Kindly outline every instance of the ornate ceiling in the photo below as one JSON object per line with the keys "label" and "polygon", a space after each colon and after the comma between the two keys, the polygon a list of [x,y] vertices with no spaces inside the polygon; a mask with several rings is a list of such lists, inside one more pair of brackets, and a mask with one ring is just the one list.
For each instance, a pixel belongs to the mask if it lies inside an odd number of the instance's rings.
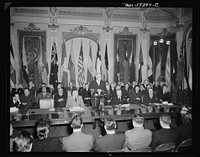
{"label": "ornate ceiling", "polygon": [[46,17],[50,17],[54,16],[56,18],[77,19],[84,19],[84,20],[88,19],[103,20],[108,19],[111,21],[119,21],[140,22],[155,23],[159,23],[174,22],[181,19],[181,18],[184,19],[184,17],[188,17],[192,18],[192,8],[138,8],[126,8],[108,7],[110,8],[94,7],[90,8],[84,7],[35,7],[14,7],[16,8],[12,8],[12,10],[11,15],[16,16],[25,16]]}

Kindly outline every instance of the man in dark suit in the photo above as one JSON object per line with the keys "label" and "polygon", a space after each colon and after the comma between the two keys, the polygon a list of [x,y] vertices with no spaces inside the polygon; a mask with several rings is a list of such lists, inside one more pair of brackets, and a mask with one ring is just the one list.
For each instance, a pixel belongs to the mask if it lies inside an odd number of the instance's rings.
{"label": "man in dark suit", "polygon": [[98,94],[100,95],[100,93],[104,93],[106,90],[106,82],[102,80],[101,79],[101,75],[102,74],[98,73],[96,75],[96,80],[91,81],[89,86],[89,90],[92,91],[93,91]]}
{"label": "man in dark suit", "polygon": [[58,94],[57,92],[54,97],[54,102],[55,110],[59,112],[63,112],[66,105],[67,97],[66,96],[66,92],[64,95],[64,90],[63,87],[56,89],[58,90]]}
{"label": "man in dark suit", "polygon": [[90,152],[92,150],[94,141],[95,140],[92,135],[83,133],[81,130],[83,126],[83,122],[81,117],[79,116],[75,116],[72,120],[71,126],[73,129],[73,133],[71,135],[62,138],[63,150],[67,152]]}
{"label": "man in dark suit", "polygon": [[152,103],[160,103],[160,100],[156,97],[154,93],[153,88],[149,88],[148,90],[148,94],[147,95],[143,95],[143,104],[148,105]]}
{"label": "man in dark suit", "polygon": [[175,142],[177,144],[179,136],[179,134],[177,130],[173,129],[170,126],[171,122],[171,118],[168,114],[164,114],[160,116],[159,121],[162,128],[160,130],[153,132],[152,136],[152,140],[150,144],[150,146],[153,150],[158,146],[161,144]]}
{"label": "man in dark suit", "polygon": [[13,92],[15,93],[12,93],[10,104],[10,107],[15,107],[20,108],[20,107],[22,104],[21,99],[20,101],[19,93],[17,92]]}
{"label": "man in dark suit", "polygon": [[128,102],[128,98],[124,95],[123,94],[121,89],[117,89],[116,91],[116,95],[113,95],[112,99],[111,100],[111,105],[112,105],[127,104]]}
{"label": "man in dark suit", "polygon": [[151,141],[152,132],[148,129],[144,129],[143,125],[144,123],[144,117],[141,117],[137,115],[134,115],[136,116],[132,119],[132,123],[134,127],[134,128],[125,132],[125,141],[124,146],[123,146],[125,150],[129,150],[133,151],[142,148],[149,148],[149,145]]}
{"label": "man in dark suit", "polygon": [[167,85],[163,85],[162,90],[158,95],[159,97],[158,98],[162,101],[172,102],[171,101],[171,99],[168,87]]}
{"label": "man in dark suit", "polygon": [[130,92],[130,97],[129,95],[130,99],[130,103],[133,104],[141,104],[142,99],[141,101],[142,97],[142,92],[140,90],[139,85],[137,85],[133,88],[135,89]]}
{"label": "man in dark suit", "polygon": [[39,100],[41,99],[52,98],[52,96],[50,92],[47,92],[47,89],[45,85],[43,86],[42,87],[42,93],[38,93],[37,98],[36,96],[35,102],[39,104]]}
{"label": "man in dark suit", "polygon": [[66,108],[67,110],[74,107],[79,107],[84,108],[85,106],[83,101],[82,96],[80,96],[78,95],[78,91],[76,87],[73,87],[72,91],[72,95],[67,98]]}
{"label": "man in dark suit", "polygon": [[106,131],[106,135],[105,135],[101,137],[97,138],[94,147],[94,151],[99,152],[104,152],[120,150],[122,149],[124,143],[125,137],[124,133],[116,133],[115,131],[116,127],[116,123],[114,119],[110,117],[105,120],[104,128]]}
{"label": "man in dark suit", "polygon": [[62,144],[58,137],[49,137],[49,128],[51,124],[51,121],[47,118],[44,117],[44,118],[39,119],[37,123],[36,122],[36,126],[37,138],[34,138],[33,141],[33,146],[31,151],[34,152],[62,152]]}

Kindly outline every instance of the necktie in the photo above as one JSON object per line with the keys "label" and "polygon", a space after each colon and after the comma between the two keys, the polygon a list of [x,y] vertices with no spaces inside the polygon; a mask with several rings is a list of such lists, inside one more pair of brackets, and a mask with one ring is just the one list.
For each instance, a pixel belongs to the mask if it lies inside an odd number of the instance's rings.
{"label": "necktie", "polygon": [[75,96],[75,100],[77,103],[77,98]]}

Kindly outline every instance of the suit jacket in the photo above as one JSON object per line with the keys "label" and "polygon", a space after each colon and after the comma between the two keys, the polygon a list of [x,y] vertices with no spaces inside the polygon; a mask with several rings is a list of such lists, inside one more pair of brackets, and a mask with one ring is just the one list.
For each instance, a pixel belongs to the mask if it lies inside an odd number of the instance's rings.
{"label": "suit jacket", "polygon": [[150,98],[149,94],[147,95],[143,95],[143,104],[147,104],[148,105],[150,103],[159,103],[160,101],[154,94],[152,98]]}
{"label": "suit jacket", "polygon": [[170,93],[169,92],[165,93],[164,94],[162,90],[159,96],[159,99],[163,100],[161,101],[166,101],[171,102]]}
{"label": "suit jacket", "polygon": [[62,138],[63,150],[67,151],[68,152],[90,152],[93,147],[94,139],[92,135],[83,133],[80,131],[78,132],[74,132],[70,135],[66,137],[64,137]]}
{"label": "suit jacket", "polygon": [[[59,96],[58,92],[56,95],[55,93],[54,100],[54,106],[57,107],[65,107],[66,105],[67,98],[65,94],[64,95],[64,92],[62,96]],[[63,101],[59,101],[57,100],[61,99],[62,97]]]}
{"label": "suit jacket", "polygon": [[19,107],[23,104],[18,102],[18,101],[14,103],[12,99],[10,102],[10,107],[14,107],[21,108]]}
{"label": "suit jacket", "polygon": [[105,81],[102,81],[101,79],[99,87],[96,80],[92,80],[94,81],[91,81],[89,86],[89,90],[94,89],[96,93],[97,89],[100,89],[104,91],[105,93],[106,89],[106,85]]}
{"label": "suit jacket", "polygon": [[144,129],[144,127],[136,127],[131,130],[126,131],[125,133],[125,137],[124,148],[128,147],[128,149],[132,150],[136,149],[149,147],[150,141],[151,143],[152,132],[148,129]]}
{"label": "suit jacket", "polygon": [[68,109],[74,107],[85,107],[82,97],[83,96],[77,96],[77,100],[76,102],[73,96],[69,96],[67,99],[66,108]]}
{"label": "suit jacket", "polygon": [[117,96],[118,95],[114,95],[111,100],[111,105],[116,105],[123,104],[127,104],[128,103],[127,98],[125,95],[122,95],[120,100]]}
{"label": "suit jacket", "polygon": [[34,139],[33,140],[32,152],[62,152],[62,144],[60,140],[58,139],[60,138],[53,137],[49,137],[43,140],[40,140],[36,138]]}
{"label": "suit jacket", "polygon": [[150,146],[153,150],[154,149],[161,144],[166,143],[173,142],[177,143],[178,141],[179,134],[177,130],[176,132],[176,130],[171,128],[169,129],[167,129],[163,128],[159,130],[154,132],[152,135],[152,140],[150,144]]}
{"label": "suit jacket", "polygon": [[[133,104],[141,104],[142,100],[141,101],[142,97],[142,93],[140,91],[137,93],[134,91],[131,92],[129,98],[130,96],[130,103]],[[140,98],[140,100],[135,99],[137,98]]]}
{"label": "suit jacket", "polygon": [[125,142],[125,137],[124,133],[116,133],[112,134],[107,134],[101,137],[98,137],[95,142],[94,149],[94,151],[101,152],[106,152],[110,151],[119,150],[123,148],[124,140]]}
{"label": "suit jacket", "polygon": [[44,97],[43,93],[38,93],[38,94],[35,100],[36,104],[37,102],[38,104],[40,99],[52,98],[52,96],[50,92],[46,92],[46,95]]}

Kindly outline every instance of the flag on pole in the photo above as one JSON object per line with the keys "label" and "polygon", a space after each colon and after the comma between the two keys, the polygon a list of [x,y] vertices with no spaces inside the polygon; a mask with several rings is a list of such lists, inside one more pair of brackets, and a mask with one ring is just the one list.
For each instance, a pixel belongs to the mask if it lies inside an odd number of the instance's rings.
{"label": "flag on pole", "polygon": [[119,71],[120,67],[119,68],[120,64],[119,59],[119,54],[117,53],[116,57],[117,67],[116,65],[117,75],[117,82],[121,81],[120,80],[120,75]]}
{"label": "flag on pole", "polygon": [[58,63],[57,50],[55,40],[53,42],[51,56],[51,65],[50,80],[50,84],[53,85],[54,88],[56,88],[58,81],[58,74],[57,76],[58,70]]}
{"label": "flag on pole", "polygon": [[97,54],[95,68],[96,68],[96,72],[102,74],[101,61],[100,48],[98,43],[97,50]]}
{"label": "flag on pole", "polygon": [[188,40],[186,43],[186,49],[185,54],[186,52],[185,56],[186,68],[186,74],[188,85],[191,91],[192,91],[192,56],[191,58],[192,54],[191,56],[192,52],[192,41]]}
{"label": "flag on pole", "polygon": [[89,54],[87,68],[87,82],[91,82],[93,79],[94,72],[95,70],[93,66],[93,62],[92,53],[91,40],[89,43]]}
{"label": "flag on pole", "polygon": [[79,57],[78,62],[78,82],[80,87],[83,83],[85,83],[84,69],[83,62],[84,64],[83,51],[83,47],[82,42],[81,40],[81,45]]}
{"label": "flag on pole", "polygon": [[70,72],[70,82],[74,85],[72,86],[76,86],[75,70],[75,62],[73,48],[73,39],[71,42],[70,55],[68,63],[68,68]]}
{"label": "flag on pole", "polygon": [[139,65],[138,78],[138,84],[142,82],[142,67],[144,63],[143,60],[143,56],[142,47],[142,43],[141,41],[140,47],[139,60]]}
{"label": "flag on pole", "polygon": [[38,78],[39,74],[38,64],[38,60],[36,60],[34,66],[34,76],[33,81],[36,88],[37,89],[39,89],[40,81],[39,80],[39,76]]}
{"label": "flag on pole", "polygon": [[105,80],[108,81],[108,73],[109,67],[108,58],[108,54],[107,50],[108,52],[107,47],[107,43],[106,41],[105,53],[104,60],[105,58],[105,63],[106,71],[105,76]]}
{"label": "flag on pole", "polygon": [[[45,56],[46,52],[43,50],[44,48],[43,49],[44,45],[45,45],[44,42],[45,42],[43,38],[42,41],[40,42],[42,42],[40,47],[40,51],[42,54],[42,62],[48,76],[49,72],[48,62],[46,60],[46,54]],[[43,47],[42,46],[43,44]],[[37,51],[37,50],[36,49],[36,51]]]}
{"label": "flag on pole", "polygon": [[26,69],[25,70],[28,75],[28,72],[27,59],[26,55],[25,44],[24,40],[25,36],[23,39],[23,45],[22,54],[23,52],[22,58],[23,62],[23,66],[26,66]]}
{"label": "flag on pole", "polygon": [[61,66],[61,77],[62,81],[61,81],[64,87],[67,87],[68,85],[68,80],[67,65],[67,59],[66,52],[65,41],[63,41],[62,47],[62,51]]}
{"label": "flag on pole", "polygon": [[12,43],[10,40],[10,84],[12,88],[15,88],[16,80],[16,75],[15,66],[14,55],[13,50]]}
{"label": "flag on pole", "polygon": [[166,61],[165,76],[165,81],[168,86],[169,90],[171,90],[171,63],[170,56],[171,58],[170,53],[170,46],[169,44],[168,49]]}

